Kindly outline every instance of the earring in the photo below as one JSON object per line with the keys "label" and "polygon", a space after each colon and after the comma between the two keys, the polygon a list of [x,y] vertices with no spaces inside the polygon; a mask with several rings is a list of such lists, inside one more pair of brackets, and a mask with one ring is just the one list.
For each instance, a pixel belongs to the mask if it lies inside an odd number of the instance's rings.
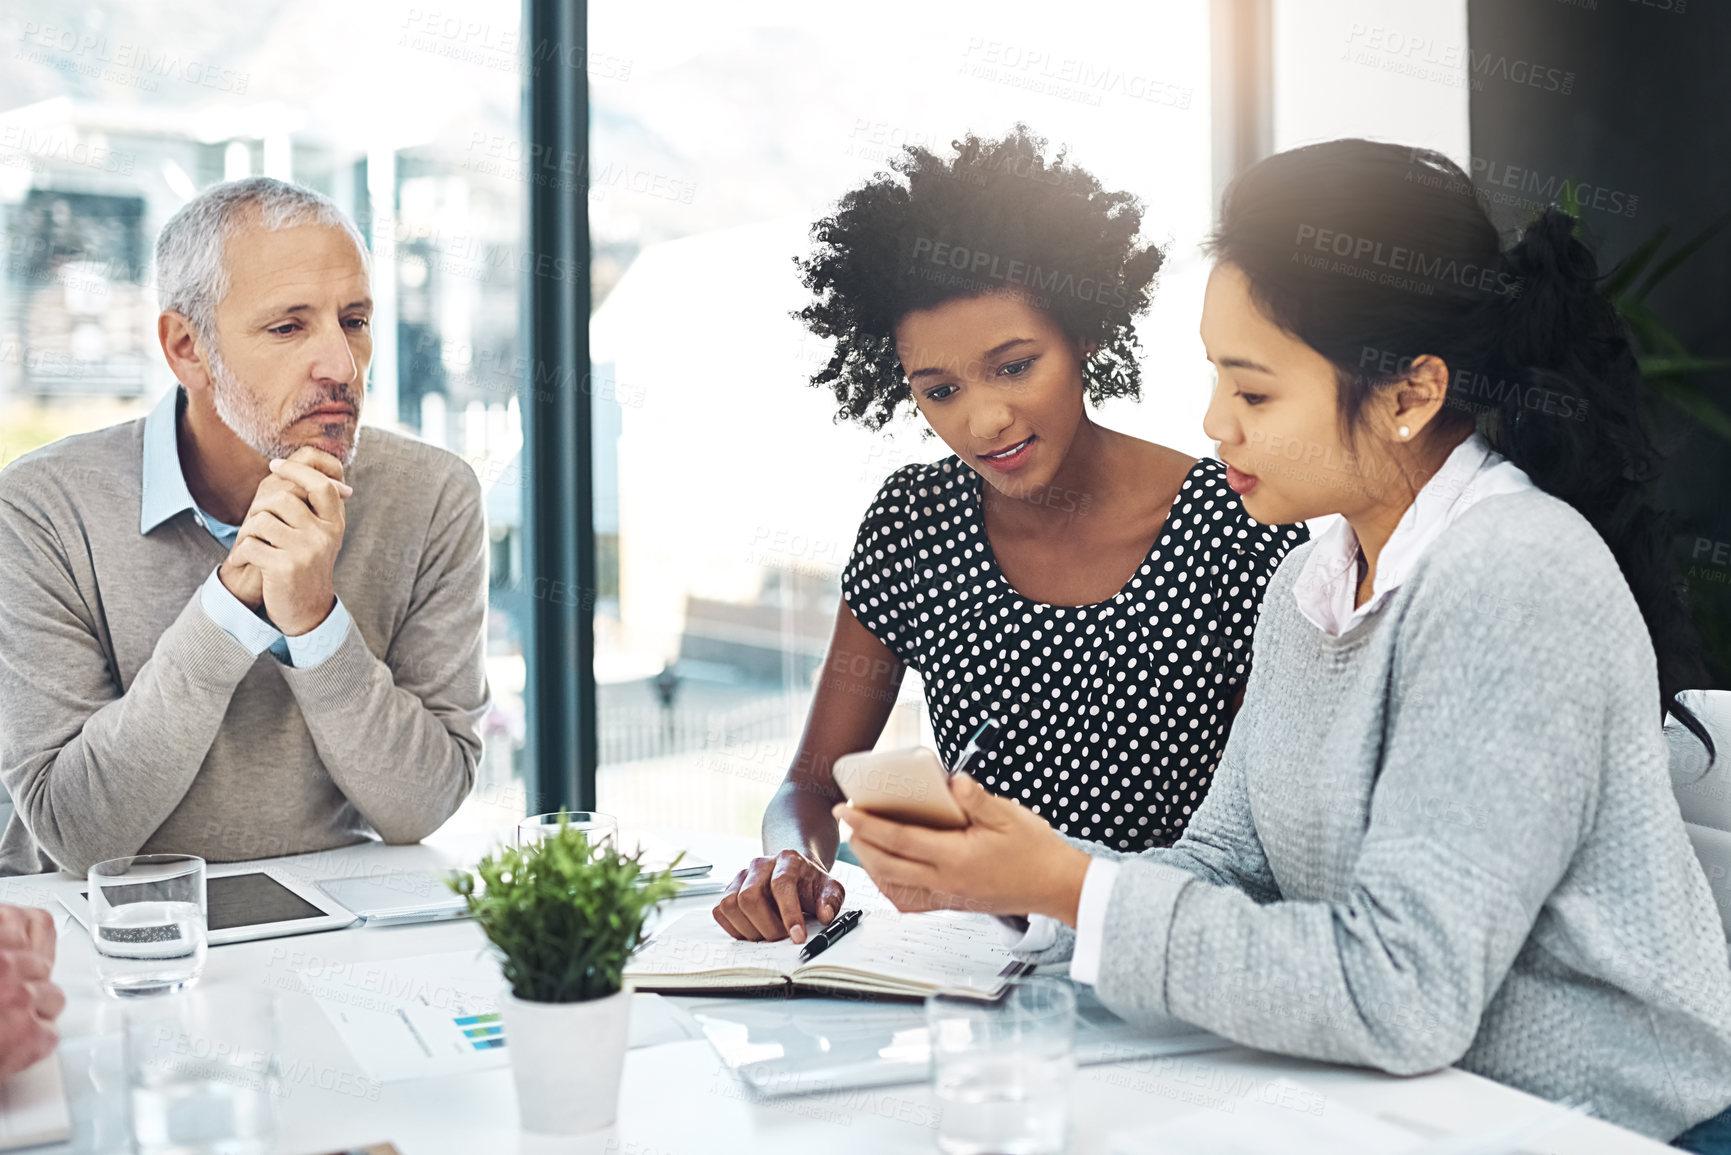
{"label": "earring", "polygon": [[1398,428],[1398,434],[1400,438],[1404,440],[1410,436],[1410,430],[1408,426],[1403,425]]}

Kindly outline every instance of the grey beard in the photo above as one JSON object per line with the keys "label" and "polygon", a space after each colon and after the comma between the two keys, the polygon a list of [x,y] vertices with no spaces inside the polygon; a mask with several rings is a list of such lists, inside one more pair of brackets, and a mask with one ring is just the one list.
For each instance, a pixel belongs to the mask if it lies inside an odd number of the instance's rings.
{"label": "grey beard", "polygon": [[[252,395],[239,381],[213,347],[210,352],[214,403],[218,418],[250,448],[265,458],[288,458],[300,447],[282,439],[282,429],[277,427]],[[358,435],[339,459],[345,468],[352,464],[358,444]]]}

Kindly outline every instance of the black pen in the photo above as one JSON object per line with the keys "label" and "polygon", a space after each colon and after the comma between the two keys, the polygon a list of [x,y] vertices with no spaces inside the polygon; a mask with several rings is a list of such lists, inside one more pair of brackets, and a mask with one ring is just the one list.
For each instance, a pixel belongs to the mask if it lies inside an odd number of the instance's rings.
{"label": "black pen", "polygon": [[964,747],[958,755],[955,765],[950,772],[951,776],[966,772],[972,764],[979,756],[989,752],[996,747],[1003,735],[1002,723],[993,718],[987,718],[973,733]]}
{"label": "black pen", "polygon": [[863,913],[859,908],[843,913],[810,939],[799,955],[799,961],[804,962],[822,952],[858,925]]}

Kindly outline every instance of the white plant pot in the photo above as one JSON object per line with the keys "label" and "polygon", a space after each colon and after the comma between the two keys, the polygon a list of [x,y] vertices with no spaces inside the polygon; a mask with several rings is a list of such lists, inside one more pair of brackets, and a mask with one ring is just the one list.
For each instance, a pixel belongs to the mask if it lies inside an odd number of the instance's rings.
{"label": "white plant pot", "polygon": [[581,1134],[608,1127],[615,1121],[623,1064],[627,1048],[632,994],[629,986],[615,994],[601,999],[574,1003],[544,1003],[518,999],[507,987],[500,1006],[518,1099],[521,1126],[525,1131],[561,1135]]}

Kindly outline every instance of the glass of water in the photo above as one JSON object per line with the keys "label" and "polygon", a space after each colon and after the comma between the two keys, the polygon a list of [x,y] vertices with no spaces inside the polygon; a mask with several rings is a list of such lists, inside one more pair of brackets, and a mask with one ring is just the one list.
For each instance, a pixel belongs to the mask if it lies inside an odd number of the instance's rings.
{"label": "glass of water", "polygon": [[559,830],[562,817],[567,825],[584,832],[591,848],[597,849],[610,842],[617,843],[618,823],[614,816],[600,812],[564,811],[529,816],[520,821],[516,828],[516,845],[528,846]]}
{"label": "glass of water", "polygon": [[993,1004],[937,995],[927,998],[926,1009],[933,1084],[941,1109],[937,1146],[950,1155],[1060,1155],[1066,1142],[1069,1089],[1074,1071],[1075,991],[1066,979],[1030,976],[1013,982],[1002,1000]]}
{"label": "glass of water", "polygon": [[93,942],[97,951],[99,983],[106,992],[118,998],[177,993],[195,982],[203,970],[207,951],[206,863],[197,856],[173,854],[149,854],[109,860],[90,867],[87,878]]}
{"label": "glass of water", "polygon": [[131,1125],[138,1155],[264,1155],[273,1149],[276,1131],[274,1100],[280,1091],[279,1028],[275,997],[267,990],[252,986],[226,987],[218,985],[128,1005],[124,1031],[126,1082]]}

